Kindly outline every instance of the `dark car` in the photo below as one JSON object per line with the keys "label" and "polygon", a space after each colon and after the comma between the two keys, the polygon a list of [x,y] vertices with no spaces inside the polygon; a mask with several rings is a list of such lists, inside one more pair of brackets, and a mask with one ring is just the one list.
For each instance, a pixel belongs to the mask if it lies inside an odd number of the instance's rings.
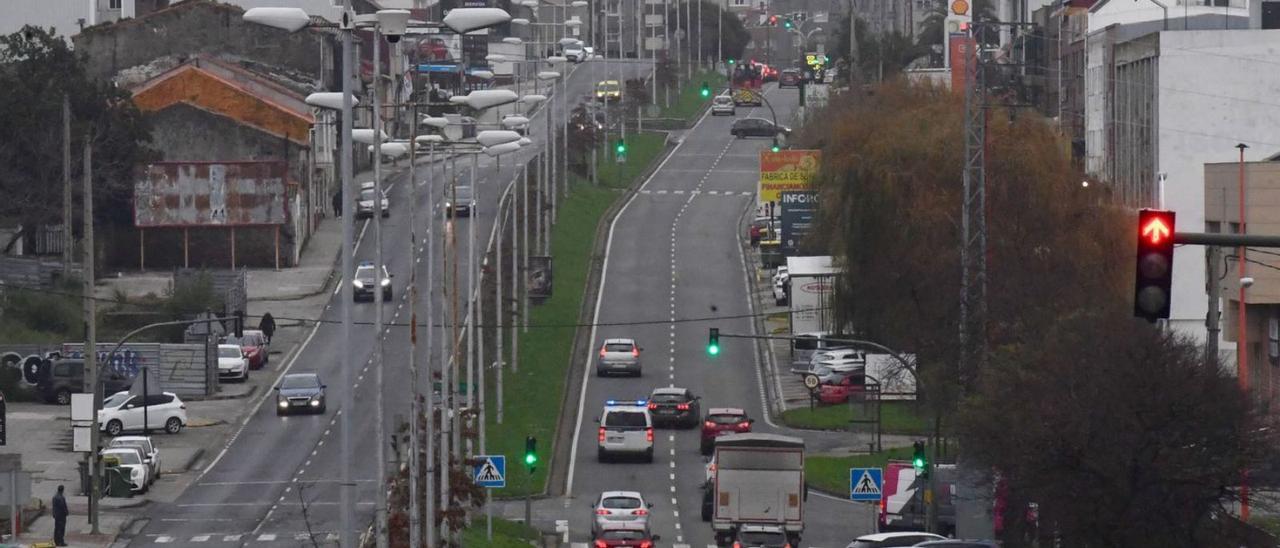
{"label": "dark car", "polygon": [[732,125],[730,131],[731,135],[741,138],[752,136],[761,137],[773,137],[777,135],[786,135],[790,134],[791,130],[785,126],[775,125],[772,121],[761,118],[742,118],[735,121]]}
{"label": "dark car", "polygon": [[[37,389],[45,402],[68,406],[71,402],[71,393],[83,393],[85,380],[84,363],[82,359],[62,359],[58,360],[45,360],[41,367]],[[129,390],[134,378],[123,375],[109,367],[102,367],[99,378],[104,398],[117,392]]]}
{"label": "dark car", "polygon": [[278,393],[277,400],[277,415],[284,415],[295,411],[322,414],[326,411],[325,394],[326,385],[322,383],[317,373],[295,373],[285,375],[275,389]]}
{"label": "dark car", "polygon": [[669,424],[689,428],[697,426],[700,419],[700,409],[699,398],[691,393],[688,389],[671,387],[669,388],[656,388],[649,397],[648,408],[655,425]]}
{"label": "dark car", "polygon": [[457,216],[471,217],[474,213],[476,209],[476,203],[472,187],[467,185],[457,185],[452,188],[452,192],[446,191],[446,200],[445,204],[446,212],[449,217],[453,217],[456,210]]}
{"label": "dark car", "polygon": [[779,87],[798,87],[803,79],[801,71],[797,69],[787,69],[782,71],[779,77],[778,84]]}
{"label": "dark car", "polygon": [[359,263],[354,277],[353,286],[353,301],[367,300],[372,301],[376,299],[375,288],[381,285],[383,297],[383,302],[388,302],[392,299],[393,291],[391,284],[391,276],[383,265],[381,280],[378,280],[375,274],[377,270],[372,262],[367,261]]}

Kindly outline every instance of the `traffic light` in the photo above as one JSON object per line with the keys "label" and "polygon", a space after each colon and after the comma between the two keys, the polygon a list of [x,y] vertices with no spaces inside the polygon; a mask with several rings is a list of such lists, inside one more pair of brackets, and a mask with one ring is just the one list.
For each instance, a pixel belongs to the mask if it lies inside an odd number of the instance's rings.
{"label": "traffic light", "polygon": [[784,21],[784,28],[789,29],[793,28],[793,24],[791,19],[787,19],[785,20]]}
{"label": "traffic light", "polygon": [[780,151],[780,147],[778,142],[776,138],[775,137],[772,143],[771,149],[771,153],[772,152],[776,153]]}
{"label": "traffic light", "polygon": [[929,473],[929,469],[925,444],[919,441],[913,442],[913,452],[912,465],[918,477],[927,478]]}
{"label": "traffic light", "polygon": [[1170,318],[1172,269],[1175,225],[1175,212],[1166,210],[1140,209],[1138,219],[1136,269],[1134,293],[1134,315],[1152,321]]}
{"label": "traffic light", "polygon": [[731,67],[732,66],[736,64],[736,60],[732,58],[728,59],[728,63]]}
{"label": "traffic light", "polygon": [[707,82],[703,82],[701,86],[700,92],[702,97],[705,98],[709,97],[711,94],[711,90],[709,85]]}
{"label": "traffic light", "polygon": [[707,346],[707,355],[714,356],[718,355],[720,351],[719,336],[719,332],[718,328],[709,328],[709,338]]}
{"label": "traffic light", "polygon": [[537,441],[535,437],[531,436],[527,436],[525,442],[525,447],[524,462],[530,473],[535,472],[538,459],[536,448]]}
{"label": "traffic light", "polygon": [[776,15],[771,15],[768,20],[770,26],[777,26],[778,18]]}

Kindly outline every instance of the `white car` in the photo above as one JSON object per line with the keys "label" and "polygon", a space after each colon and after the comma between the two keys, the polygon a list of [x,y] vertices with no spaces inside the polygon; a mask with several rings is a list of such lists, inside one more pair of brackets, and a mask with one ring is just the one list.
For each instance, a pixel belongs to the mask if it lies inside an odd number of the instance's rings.
{"label": "white car", "polygon": [[118,447],[103,450],[101,454],[103,458],[111,457],[119,460],[119,467],[128,470],[129,479],[132,485],[132,490],[136,492],[145,492],[150,484],[149,466],[144,462],[144,457],[141,450],[135,447]]}
{"label": "white car", "polygon": [[145,407],[143,397],[139,395],[131,395],[127,390],[113,394],[103,402],[103,407],[99,412],[99,420],[100,430],[114,437],[128,431],[144,431],[144,413],[147,418],[146,427],[150,429],[162,430],[170,434],[177,434],[188,422],[185,405],[175,393],[167,392],[148,395]]}
{"label": "white car", "polygon": [[646,503],[641,494],[634,491],[606,491],[601,494],[593,508],[593,515],[592,536],[596,537],[610,523],[625,523],[642,527],[648,527],[649,509],[653,507],[652,503]]}
{"label": "white car", "polygon": [[890,532],[888,533],[879,533],[866,535],[859,537],[845,547],[848,548],[872,548],[906,546],[912,546],[921,542],[936,540],[946,540],[946,537],[934,534],[922,532]]}
{"label": "white car", "polygon": [[653,462],[654,444],[654,433],[653,422],[645,400],[608,400],[604,408],[602,416],[597,420],[599,424],[598,435],[598,461],[603,462],[607,460],[613,455],[622,454],[639,455],[647,462]]}
{"label": "white car", "polygon": [[107,447],[110,449],[134,447],[138,449],[142,452],[144,461],[149,467],[149,478],[152,483],[162,475],[162,466],[158,449],[149,436],[119,436],[111,440]]}
{"label": "white car", "polygon": [[734,116],[736,113],[736,104],[730,95],[718,95],[712,100],[711,113],[713,116],[720,115],[725,115]]}
{"label": "white car", "polygon": [[580,63],[586,60],[586,54],[580,41],[579,43],[568,45],[563,48],[563,55],[569,62]]}
{"label": "white car", "polygon": [[247,380],[249,375],[249,362],[242,349],[238,344],[218,344],[218,374],[220,380],[236,380],[243,382]]}

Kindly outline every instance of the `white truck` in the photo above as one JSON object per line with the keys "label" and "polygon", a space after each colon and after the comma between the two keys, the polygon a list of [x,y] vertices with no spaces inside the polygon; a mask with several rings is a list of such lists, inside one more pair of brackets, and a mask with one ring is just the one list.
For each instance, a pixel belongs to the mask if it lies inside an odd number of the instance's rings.
{"label": "white truck", "polygon": [[807,493],[804,477],[804,440],[797,438],[771,434],[746,433],[725,435],[717,438],[713,463],[714,477],[707,483],[712,510],[712,524],[717,544],[723,546],[733,542],[743,526],[760,526],[783,531],[793,546],[798,545],[804,527],[803,506]]}

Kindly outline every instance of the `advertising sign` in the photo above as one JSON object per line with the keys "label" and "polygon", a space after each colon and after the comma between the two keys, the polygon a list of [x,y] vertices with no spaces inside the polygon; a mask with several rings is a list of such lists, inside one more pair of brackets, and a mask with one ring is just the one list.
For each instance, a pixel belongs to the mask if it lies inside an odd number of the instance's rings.
{"label": "advertising sign", "polygon": [[974,61],[970,58],[976,45],[973,39],[965,32],[949,33],[948,49],[951,74],[951,88],[953,92],[963,93],[965,89],[966,75],[968,64]]}
{"label": "advertising sign", "polygon": [[781,223],[781,248],[784,256],[812,255],[813,244],[805,245],[807,239],[813,230],[814,220],[818,212],[819,193],[815,191],[785,191],[780,193]]}
{"label": "advertising sign", "polygon": [[134,222],[136,227],[177,227],[277,225],[286,223],[286,164],[281,161],[230,161],[226,162],[158,162],[149,165],[134,187]]}
{"label": "advertising sign", "polygon": [[811,191],[811,180],[819,170],[820,150],[783,150],[776,152],[765,150],[760,152],[760,176],[757,195],[760,203],[776,202],[780,200],[780,193],[784,191]]}

